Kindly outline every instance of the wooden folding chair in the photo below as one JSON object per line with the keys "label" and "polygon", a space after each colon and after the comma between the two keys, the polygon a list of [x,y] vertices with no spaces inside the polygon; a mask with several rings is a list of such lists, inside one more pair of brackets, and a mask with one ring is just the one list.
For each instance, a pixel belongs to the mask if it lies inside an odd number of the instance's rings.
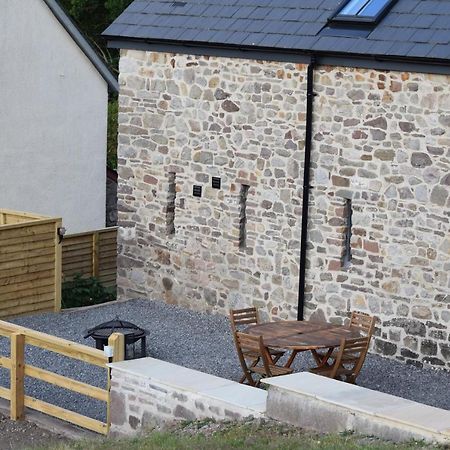
{"label": "wooden folding chair", "polygon": [[[259,319],[257,310],[254,306],[249,308],[234,310],[230,310],[230,321],[233,335],[236,346],[237,346],[236,333],[241,330],[242,327],[257,324],[259,323]],[[268,348],[273,363],[276,363],[284,354],[286,350]],[[244,358],[251,360],[250,365],[256,366],[260,360],[260,356],[250,351],[244,352]],[[238,382],[243,383],[246,378],[244,374]]]}
{"label": "wooden folding chair", "polygon": [[[347,327],[359,330],[361,335],[369,338],[369,343],[373,333],[375,327],[376,317],[368,315],[367,313],[352,311],[351,317],[349,323],[348,321]],[[312,349],[312,354],[318,367],[324,367],[329,366],[333,363],[328,362],[330,358],[335,359],[337,356],[338,350],[334,349],[330,349],[326,352],[322,353]]]}
{"label": "wooden folding chair", "polygon": [[[244,381],[246,380],[250,386],[259,386],[261,378],[278,376],[292,373],[293,370],[289,368],[277,366],[271,356],[268,348],[264,345],[262,336],[256,336],[240,332],[236,332],[236,346],[239,358],[244,374]],[[253,361],[249,364],[246,355],[250,354],[257,355],[258,360],[255,365]],[[253,377],[255,375],[259,377],[256,381]],[[259,363],[263,365],[258,365]]]}
{"label": "wooden folding chair", "polygon": [[376,318],[365,313],[361,312],[353,311],[350,319],[349,328],[355,328],[360,330],[361,334],[371,337],[373,333],[375,325]]}
{"label": "wooden folding chair", "polygon": [[335,379],[339,379],[354,384],[360,372],[365,360],[369,347],[370,337],[366,336],[365,337],[348,339],[342,338],[337,355],[332,364],[328,365],[324,365],[311,369],[310,372],[320,375]]}

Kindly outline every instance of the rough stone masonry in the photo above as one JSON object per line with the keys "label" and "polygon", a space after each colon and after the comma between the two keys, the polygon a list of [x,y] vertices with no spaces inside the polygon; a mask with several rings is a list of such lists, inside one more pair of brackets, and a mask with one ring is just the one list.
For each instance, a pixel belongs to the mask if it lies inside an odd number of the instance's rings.
{"label": "rough stone masonry", "polygon": [[[253,305],[261,309],[264,319],[295,319],[297,311],[306,102],[306,66],[301,64],[122,50],[120,65],[119,162],[119,239],[118,282],[120,298],[149,296],[203,311],[227,313],[229,308]],[[448,328],[450,316],[450,76],[325,66],[319,66],[315,72],[314,91],[311,206],[309,218],[306,316],[342,323],[352,309],[369,312],[379,317],[374,345],[374,351],[419,365],[425,363],[450,369],[450,345]]]}

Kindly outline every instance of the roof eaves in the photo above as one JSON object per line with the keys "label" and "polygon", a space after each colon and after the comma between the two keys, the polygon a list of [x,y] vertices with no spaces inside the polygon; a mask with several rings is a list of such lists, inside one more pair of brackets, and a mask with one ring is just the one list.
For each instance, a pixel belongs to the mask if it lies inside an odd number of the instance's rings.
{"label": "roof eaves", "polygon": [[43,0],[57,19],[91,62],[113,91],[118,92],[119,88],[118,82],[116,78],[101,58],[97,54],[75,24],[66,13],[56,0]]}
{"label": "roof eaves", "polygon": [[[291,42],[283,48],[264,47],[260,44],[250,46],[241,44],[226,44],[192,41],[178,41],[151,39],[142,39],[122,36],[118,37],[109,36],[108,44],[110,48],[121,48],[137,50],[221,56],[305,63],[309,63],[312,55],[317,59],[318,64],[345,65],[352,67],[358,67],[387,70],[406,71],[418,71],[426,73],[450,74],[450,67],[448,63],[450,54],[446,55],[443,46],[435,46],[437,55],[432,55],[431,50],[428,57],[410,54],[406,56],[415,45],[411,43],[404,44],[401,49],[395,47],[396,52],[383,45],[382,52],[367,54],[367,43],[361,39],[347,39],[345,50],[331,51],[327,48],[321,49],[324,38],[298,37],[298,42]],[[309,50],[299,50],[300,44],[306,44]],[[283,40],[284,36],[280,36],[280,43],[286,44]],[[375,47],[385,43],[377,41]]]}

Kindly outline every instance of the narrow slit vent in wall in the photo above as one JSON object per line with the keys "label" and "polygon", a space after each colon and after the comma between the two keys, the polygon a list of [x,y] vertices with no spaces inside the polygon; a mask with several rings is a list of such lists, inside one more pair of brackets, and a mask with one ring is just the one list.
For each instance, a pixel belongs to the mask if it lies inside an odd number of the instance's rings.
{"label": "narrow slit vent in wall", "polygon": [[166,214],[167,234],[171,235],[175,234],[175,211],[176,189],[176,176],[175,172],[169,172],[168,177],[168,186],[167,205]]}
{"label": "narrow slit vent in wall", "polygon": [[246,248],[246,239],[247,229],[246,231],[247,218],[246,214],[247,198],[249,189],[249,185],[241,185],[239,204],[240,205],[239,218],[239,248]]}
{"label": "narrow slit vent in wall", "polygon": [[344,251],[343,258],[343,268],[349,267],[352,259],[351,245],[352,231],[352,201],[347,198],[345,208],[345,220],[346,218],[345,229]]}

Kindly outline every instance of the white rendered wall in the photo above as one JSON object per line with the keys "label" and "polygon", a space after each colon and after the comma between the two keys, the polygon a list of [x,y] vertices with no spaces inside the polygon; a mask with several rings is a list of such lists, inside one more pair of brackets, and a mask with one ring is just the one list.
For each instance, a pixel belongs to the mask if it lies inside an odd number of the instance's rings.
{"label": "white rendered wall", "polygon": [[107,122],[107,84],[91,63],[54,16],[42,0],[1,0],[0,27],[2,37],[0,41],[0,207],[62,217],[68,232],[72,233],[104,227],[105,221],[106,136]]}

